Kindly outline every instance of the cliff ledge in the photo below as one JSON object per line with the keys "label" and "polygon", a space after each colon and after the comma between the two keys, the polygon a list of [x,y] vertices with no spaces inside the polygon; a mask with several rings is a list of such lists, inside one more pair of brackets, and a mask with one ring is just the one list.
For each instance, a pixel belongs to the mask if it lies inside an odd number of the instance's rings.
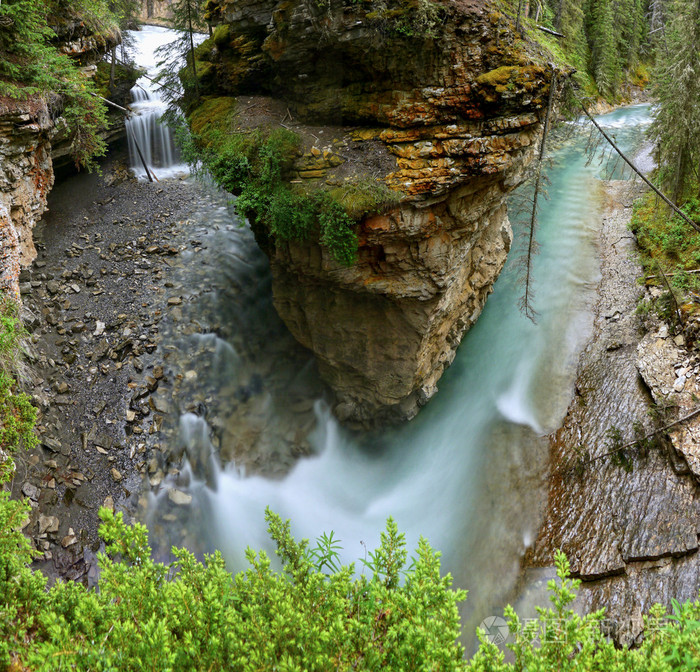
{"label": "cliff ledge", "polygon": [[291,128],[304,139],[290,180],[306,189],[335,189],[370,177],[398,194],[396,202],[361,218],[357,225],[359,244],[357,263],[344,267],[321,244],[259,237],[271,261],[275,307],[296,338],[315,353],[322,375],[337,393],[336,415],[351,426],[409,419],[435,394],[439,378],[452,361],[463,334],[475,323],[505,262],[512,236],[504,198],[525,179],[541,135],[551,76],[546,56],[516,33],[511,19],[488,2],[430,2],[426,0],[293,2],[286,0],[207,0],[208,20],[215,25],[214,35],[197,50],[200,85],[206,100],[226,96],[237,99],[232,131],[246,130],[253,107],[264,110],[269,122]]}

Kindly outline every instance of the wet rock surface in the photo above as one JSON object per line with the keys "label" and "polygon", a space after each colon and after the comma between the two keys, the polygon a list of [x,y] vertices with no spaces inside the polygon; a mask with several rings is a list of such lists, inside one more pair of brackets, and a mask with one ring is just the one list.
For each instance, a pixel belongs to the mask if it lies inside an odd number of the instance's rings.
{"label": "wet rock surface", "polygon": [[[673,409],[673,415],[669,414],[669,420],[687,418],[669,429],[668,435],[674,449],[685,462],[695,478],[700,481],[700,420],[698,416],[700,393],[700,354],[697,347],[697,336],[700,329],[700,320],[694,313],[685,317],[683,323],[670,328],[668,324],[654,321],[637,347],[637,367],[658,407]],[[651,288],[651,292],[660,293],[659,288]]]}
{"label": "wet rock surface", "polygon": [[[671,598],[682,600],[696,597],[700,570],[697,555],[700,518],[700,490],[687,461],[662,434],[659,441],[612,454],[616,449],[651,432],[667,416],[659,417],[651,395],[658,400],[658,390],[650,392],[639,371],[669,393],[675,382],[673,362],[663,350],[677,347],[670,336],[660,340],[658,332],[647,334],[635,308],[644,291],[636,282],[642,271],[635,259],[635,239],[627,229],[635,189],[626,182],[611,182],[608,189],[610,201],[600,236],[602,278],[595,312],[594,335],[581,357],[574,399],[561,429],[551,438],[551,469],[548,510],[536,541],[527,558],[529,565],[548,566],[557,547],[567,553],[574,573],[585,581],[577,601],[587,611],[605,606],[614,637],[626,645],[640,638],[643,628],[642,616],[655,601],[670,605]],[[638,369],[638,348],[643,352]]]}
{"label": "wet rock surface", "polygon": [[[232,460],[247,473],[283,474],[309,448],[305,438],[316,422],[311,399],[324,395],[313,375],[309,384],[303,372],[313,368],[307,355],[276,318],[257,327],[260,334],[239,326],[235,311],[220,311],[220,303],[241,304],[241,292],[258,291],[268,311],[271,299],[265,261],[248,231],[241,231],[224,201],[212,208],[212,189],[192,181],[170,180],[152,184],[133,181],[117,158],[106,163],[102,175],[79,175],[57,186],[50,198],[50,212],[36,229],[37,260],[21,277],[24,320],[30,334],[31,393],[40,411],[37,428],[41,446],[18,457],[12,495],[29,499],[33,511],[24,530],[42,555],[36,564],[50,576],[94,580],[95,554],[99,548],[97,510],[101,505],[126,511],[128,517],[145,515],[147,500],[141,493],[162,490],[172,509],[186,509],[191,497],[177,488],[195,478],[205,479],[212,468],[210,454],[200,455],[192,446],[216,445],[224,462]],[[200,423],[204,437],[198,444],[181,424],[182,415]],[[232,245],[230,236],[243,238],[241,245]],[[175,515],[160,507],[166,519]],[[234,328],[241,343],[233,343]]]}
{"label": "wet rock surface", "polygon": [[[104,178],[96,175],[73,177],[57,187],[51,197],[51,210],[36,229],[35,240],[39,254],[32,268],[21,273],[25,324],[31,335],[30,359],[34,377],[33,398],[40,411],[37,428],[41,446],[18,459],[12,494],[19,496],[31,490],[32,513],[25,531],[44,554],[38,565],[49,575],[80,579],[94,564],[94,553],[99,549],[97,508],[104,503],[134,509],[134,502],[128,503],[140,488],[139,470],[145,458],[147,442],[141,437],[159,422],[151,413],[144,428],[125,423],[130,394],[138,388],[146,362],[156,353],[158,328],[162,315],[161,295],[165,292],[163,271],[180,249],[170,246],[175,222],[191,213],[194,202],[186,184],[177,182],[155,187],[130,181],[109,187],[119,166],[106,166]],[[160,255],[148,255],[146,247],[156,244]]]}

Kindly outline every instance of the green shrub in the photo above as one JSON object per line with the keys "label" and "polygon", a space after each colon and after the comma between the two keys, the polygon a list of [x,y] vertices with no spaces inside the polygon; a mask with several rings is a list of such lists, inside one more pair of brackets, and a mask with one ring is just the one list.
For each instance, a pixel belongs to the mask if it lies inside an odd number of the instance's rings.
{"label": "green shrub", "polygon": [[355,180],[329,190],[330,197],[343,207],[343,208],[352,219],[358,220],[367,215],[378,214],[399,204],[402,198],[401,194],[388,188],[383,182],[367,177],[367,178]]}
{"label": "green shrub", "polygon": [[[456,640],[459,634],[457,603],[465,592],[451,590],[451,577],[441,577],[439,557],[422,538],[412,568],[406,569],[405,541],[390,518],[378,549],[367,560],[367,575],[356,576],[353,567],[339,567],[336,541],[330,536],[321,537],[314,548],[292,539],[289,523],[268,511],[266,517],[284,570],[274,571],[268,555],[247,550],[250,568],[232,577],[218,552],[201,563],[185,549],[172,549],[176,560],[167,566],[153,561],[143,525],[126,526],[121,515],[102,509],[101,533],[108,546],[100,558],[99,591],[89,591],[72,582],[59,582],[46,592],[44,580],[24,567],[30,556],[26,542],[18,530],[21,505],[1,499],[0,516],[6,532],[0,539],[0,569],[6,568],[4,588],[13,582],[18,588],[0,592],[0,614],[5,614],[0,666],[14,659],[33,670],[342,670],[363,669],[450,670],[463,668],[463,650]],[[2,518],[11,509],[14,520]]]}
{"label": "green shrub", "polygon": [[33,552],[20,530],[29,506],[0,494],[0,669],[53,671],[62,670],[211,670],[417,670],[489,672],[583,671],[590,672],[687,671],[700,666],[700,602],[674,603],[671,615],[658,605],[651,608],[644,640],[638,649],[617,648],[603,633],[604,609],[581,617],[570,608],[581,582],[570,578],[568,561],[561,551],[555,557],[558,579],[549,581],[550,608],[537,608],[537,617],[523,622],[511,607],[505,608],[512,661],[479,630],[480,648],[469,662],[457,640],[460,630],[457,604],[466,594],[452,589],[450,576],[441,576],[439,556],[422,538],[408,568],[405,541],[390,518],[378,549],[368,554],[359,577],[353,566],[340,566],[337,541],[332,533],[319,538],[313,548],[292,538],[289,524],[268,510],[265,516],[283,568],[276,572],[268,555],[247,549],[248,569],[231,576],[218,552],[199,562],[187,549],[172,549],[175,560],[167,565],[153,561],[144,525],[126,526],[122,514],[103,509],[101,533],[107,545],[100,557],[99,589],[90,591],[80,584],[59,581],[47,591],[45,578],[27,568]]}
{"label": "green shrub", "polygon": [[[641,253],[641,260],[647,274],[656,274],[658,270],[656,266],[657,261],[667,273],[697,268],[700,257],[700,235],[678,216],[673,214],[665,204],[650,192],[642,196],[635,204],[629,228],[636,234]],[[696,198],[691,198],[682,206],[682,210],[690,217],[700,222],[700,204]]]}
{"label": "green shrub", "polygon": [[195,134],[191,136],[181,127],[177,132],[184,158],[192,165],[206,168],[221,187],[237,196],[235,207],[239,215],[248,219],[257,232],[278,242],[316,240],[328,249],[335,260],[345,265],[351,265],[356,260],[358,241],[355,229],[356,221],[341,204],[334,200],[332,192],[321,189],[309,194],[293,190],[288,179],[300,146],[300,136],[284,128],[259,129],[243,132],[233,130],[234,106],[229,98],[217,98],[206,101],[190,114],[189,123]]}
{"label": "green shrub", "polygon": [[604,609],[580,617],[570,608],[581,582],[569,577],[570,567],[565,555],[559,551],[555,558],[559,582],[552,580],[548,583],[551,607],[547,609],[537,607],[537,618],[523,623],[511,607],[506,608],[505,613],[512,642],[508,643],[514,662],[505,662],[505,655],[479,631],[480,648],[466,668],[471,672],[567,672],[571,671],[600,672],[683,672],[700,669],[700,601],[688,602],[682,605],[673,600],[671,615],[660,605],[653,606],[645,619],[646,635],[640,647],[635,649],[619,648],[603,633]]}
{"label": "green shrub", "polygon": [[19,318],[19,308],[15,302],[0,294],[0,487],[10,477],[14,470],[13,456],[22,448],[32,448],[37,442],[34,430],[37,410],[33,407],[29,396],[17,390],[17,384],[13,376],[21,366],[21,341],[25,334]]}

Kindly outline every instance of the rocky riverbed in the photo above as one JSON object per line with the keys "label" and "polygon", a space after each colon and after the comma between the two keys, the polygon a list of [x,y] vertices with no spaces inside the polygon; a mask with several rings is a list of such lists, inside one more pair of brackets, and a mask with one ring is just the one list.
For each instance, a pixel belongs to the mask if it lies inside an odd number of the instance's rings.
{"label": "rocky riverbed", "polygon": [[[38,259],[20,276],[25,323],[29,331],[30,379],[28,386],[39,409],[38,430],[41,446],[18,457],[12,494],[29,498],[33,509],[24,531],[42,554],[36,564],[48,575],[78,579],[95,577],[95,554],[99,549],[97,509],[102,505],[126,511],[128,517],[143,516],[149,490],[167,492],[164,520],[172,524],[191,498],[176,486],[187,483],[192,471],[181,476],[182,458],[189,445],[182,437],[181,416],[205,418],[212,426],[210,441],[228,446],[222,458],[251,473],[282,474],[308,447],[305,437],[316,423],[311,400],[325,394],[304,371],[314,368],[309,356],[296,344],[273,312],[265,260],[248,232],[240,229],[226,200],[212,188],[188,178],[151,183],[132,180],[119,151],[103,165],[102,175],[78,175],[61,182],[50,195],[49,211],[35,231]],[[257,323],[254,334],[237,308],[250,293],[258,297],[269,317]],[[198,456],[187,453],[195,470]]]}

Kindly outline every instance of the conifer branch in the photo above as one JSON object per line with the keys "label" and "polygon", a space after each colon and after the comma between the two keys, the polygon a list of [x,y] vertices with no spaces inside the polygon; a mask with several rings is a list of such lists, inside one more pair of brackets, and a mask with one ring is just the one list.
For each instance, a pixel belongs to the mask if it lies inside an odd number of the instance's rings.
{"label": "conifer branch", "polygon": [[661,427],[655,429],[641,437],[635,439],[619,446],[602,454],[581,462],[573,466],[558,470],[554,473],[564,475],[571,472],[617,454],[624,450],[637,446],[643,442],[647,441],[661,433],[680,425],[700,415],[700,408],[697,408],[684,416],[676,420]]}

